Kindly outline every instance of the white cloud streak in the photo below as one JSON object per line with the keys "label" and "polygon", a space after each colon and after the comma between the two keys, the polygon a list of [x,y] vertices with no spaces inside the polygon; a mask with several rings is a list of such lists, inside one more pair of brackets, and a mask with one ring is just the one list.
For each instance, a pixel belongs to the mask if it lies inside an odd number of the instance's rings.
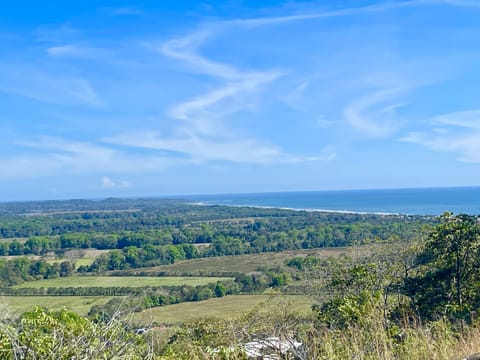
{"label": "white cloud streak", "polygon": [[431,4],[436,5],[446,5],[458,7],[476,8],[480,8],[480,3],[476,0],[418,0],[419,4],[423,4],[427,5]]}
{"label": "white cloud streak", "polygon": [[123,180],[124,181],[115,181],[110,178],[111,177],[103,176],[101,180],[102,187],[108,189],[122,189],[131,188],[131,183],[127,181]]}
{"label": "white cloud streak", "polygon": [[139,16],[144,14],[144,11],[136,7],[132,6],[125,6],[123,7],[115,7],[105,8],[109,16]]}
{"label": "white cloud streak", "polygon": [[103,50],[75,44],[65,44],[63,45],[54,46],[47,48],[47,53],[50,57],[57,58],[83,58],[88,59],[97,58]]}
{"label": "white cloud streak", "polygon": [[16,142],[17,147],[27,148],[36,150],[35,154],[10,157],[0,157],[0,179],[32,178],[37,177],[58,175],[93,174],[105,173],[154,172],[162,170],[175,165],[186,164],[187,160],[172,159],[164,157],[151,155],[147,156],[134,155],[91,142],[75,141],[51,137],[43,137],[38,140]]}
{"label": "white cloud streak", "polygon": [[393,88],[384,90],[376,91],[353,102],[346,107],[344,111],[344,115],[347,121],[356,129],[368,136],[380,138],[389,136],[398,129],[399,125],[396,118],[396,110],[405,104],[399,103],[391,103],[397,96],[402,93],[402,89]]}
{"label": "white cloud streak", "polygon": [[102,101],[91,85],[86,79],[78,77],[58,75],[51,72],[39,70],[27,65],[0,63],[0,91],[48,103],[66,105],[85,105],[97,107],[102,106]]}
{"label": "white cloud streak", "polygon": [[[429,121],[432,126],[431,131],[417,132],[411,132],[399,140],[420,145],[434,151],[447,152],[458,154],[458,160],[463,162],[480,163],[480,110],[471,110],[467,111],[455,112],[434,117]],[[439,131],[438,126],[439,124],[443,126]]]}
{"label": "white cloud streak", "polygon": [[330,149],[326,149],[320,156],[306,157],[299,157],[283,153],[281,149],[274,145],[262,144],[255,140],[243,139],[229,141],[208,139],[206,140],[199,137],[195,137],[175,138],[167,139],[154,132],[146,132],[119,136],[105,139],[105,142],[123,145],[124,146],[145,148],[155,150],[168,150],[192,156],[195,162],[214,161],[227,161],[235,163],[267,164],[278,163],[295,163],[309,161],[324,161],[334,159],[335,153]]}
{"label": "white cloud streak", "polygon": [[470,110],[468,111],[455,112],[438,116],[433,118],[432,121],[433,124],[455,126],[467,129],[476,129],[480,130],[480,110]]}
{"label": "white cloud streak", "polygon": [[368,6],[350,8],[312,13],[292,15],[285,16],[269,17],[246,19],[237,19],[226,22],[231,25],[244,26],[248,27],[265,26],[308,20],[324,19],[328,18],[339,17],[363,14],[383,11],[403,6],[409,6],[418,2],[416,1],[404,1],[406,2],[388,3],[376,4]]}
{"label": "white cloud streak", "polygon": [[205,30],[206,31],[198,31],[183,37],[170,40],[160,46],[159,49],[154,45],[150,45],[154,50],[158,50],[166,56],[180,60],[190,65],[192,70],[200,73],[231,80],[245,79],[248,74],[243,73],[232,67],[226,64],[219,63],[208,59],[196,53],[197,49],[211,36],[210,32]]}
{"label": "white cloud streak", "polygon": [[247,19],[236,19],[224,22],[224,24],[249,27],[266,26],[293,22],[331,18],[366,14],[386,11],[406,7],[410,7],[428,5],[446,5],[462,7],[480,8],[480,3],[476,0],[412,0],[410,1],[390,1],[359,7],[346,8],[335,10],[329,10],[311,13],[271,17],[267,17]]}

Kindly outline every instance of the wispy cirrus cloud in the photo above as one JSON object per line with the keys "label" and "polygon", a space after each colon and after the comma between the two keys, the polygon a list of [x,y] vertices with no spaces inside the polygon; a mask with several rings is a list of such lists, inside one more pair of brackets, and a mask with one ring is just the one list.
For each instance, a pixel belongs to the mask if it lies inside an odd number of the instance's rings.
{"label": "wispy cirrus cloud", "polygon": [[35,140],[21,141],[16,141],[15,145],[20,148],[36,150],[27,154],[11,156],[0,156],[0,169],[4,169],[0,174],[0,179],[30,178],[57,175],[93,174],[112,173],[152,172],[174,166],[187,163],[187,160],[182,161],[156,155],[143,155],[127,153],[113,148],[90,141],[78,141],[48,136],[44,136]]}
{"label": "wispy cirrus cloud", "polygon": [[61,58],[95,58],[106,51],[102,49],[94,48],[86,46],[79,45],[72,43],[70,44],[65,44],[56,46],[48,47],[46,51],[50,57]]}
{"label": "wispy cirrus cloud", "polygon": [[228,124],[228,116],[250,106],[254,97],[264,87],[280,78],[282,74],[279,70],[260,71],[242,70],[228,64],[212,60],[200,54],[199,49],[204,42],[208,41],[211,35],[210,31],[202,30],[180,38],[176,38],[159,45],[151,43],[146,45],[151,49],[178,61],[190,71],[223,80],[224,84],[195,97],[173,105],[167,112],[167,116],[174,120],[181,120],[173,127],[174,136],[164,137],[153,131],[136,137],[140,141],[135,141],[131,135],[121,135],[105,139],[109,142],[125,146],[173,151],[188,155],[196,161],[225,161],[243,163],[266,164],[281,162],[290,162],[313,161],[324,159],[324,156],[294,156],[286,153],[279,147],[251,137],[241,137],[236,134],[236,130]]}
{"label": "wispy cirrus cloud", "polygon": [[309,161],[324,161],[333,159],[335,155],[334,151],[329,148],[325,148],[320,155],[308,157],[302,156],[294,156],[283,152],[278,146],[261,143],[255,140],[249,139],[226,140],[218,139],[204,139],[200,137],[166,138],[155,132],[144,132],[142,133],[134,133],[103,139],[106,143],[110,143],[130,147],[135,147],[156,150],[167,150],[187,155],[196,162],[215,161],[226,161],[236,163],[264,164],[281,163],[295,163]]}
{"label": "wispy cirrus cloud", "polygon": [[450,152],[458,155],[458,160],[464,162],[480,163],[480,110],[470,110],[466,111],[456,112],[440,115],[430,119],[429,123],[431,127],[428,131],[411,132],[400,139],[402,141],[417,144],[425,147],[431,150],[441,152]]}
{"label": "wispy cirrus cloud", "polygon": [[474,0],[419,0],[417,1],[421,4],[435,4],[455,6],[462,7],[476,8],[480,8],[480,4],[478,1]]}
{"label": "wispy cirrus cloud", "polygon": [[381,138],[386,137],[394,133],[400,126],[398,118],[396,115],[396,110],[404,105],[404,103],[397,103],[397,97],[405,90],[397,88],[377,90],[354,101],[345,108],[344,115],[347,121],[356,129],[368,136]]}
{"label": "wispy cirrus cloud", "polygon": [[169,40],[162,44],[149,44],[152,49],[160,52],[169,57],[183,61],[190,66],[190,70],[217,77],[229,79],[237,79],[243,76],[238,70],[231,66],[217,62],[211,60],[198,54],[197,51],[200,46],[210,38],[211,34],[208,30],[202,30],[189,34],[186,36]]}
{"label": "wispy cirrus cloud", "polygon": [[[384,53],[359,53],[357,61],[353,67],[349,59],[349,67],[358,68],[355,72],[338,67],[339,72],[349,72],[350,80],[343,73],[344,78],[332,79],[328,90],[319,88],[328,95],[338,89],[337,99],[344,97],[343,116],[346,123],[358,133],[371,138],[387,138],[396,133],[403,125],[405,121],[399,114],[399,110],[408,104],[411,92],[436,80],[426,80],[420,68],[426,64],[418,64],[416,70],[407,68],[401,57],[389,59],[392,55],[388,51]],[[409,0],[394,2],[379,2],[367,6],[339,8],[331,10],[324,10],[290,15],[228,20],[216,25],[228,27],[253,28],[251,27],[269,27],[282,24],[310,22],[333,18],[351,17],[359,15],[366,15],[430,5],[469,6],[476,7],[474,2],[458,0]],[[323,111],[306,99],[314,99],[312,92],[320,90],[314,83],[325,80],[322,75],[317,77],[315,73],[308,73],[308,80],[303,80],[286,95],[282,97],[283,101],[296,110],[305,113]],[[366,83],[352,90],[349,95],[344,95],[346,89],[356,87],[346,83],[359,83],[358,78],[378,77],[382,80],[377,84]],[[382,74],[382,70],[377,70],[371,64],[377,56],[386,58],[390,60],[390,64],[386,63],[386,74]],[[326,72],[336,67],[329,63],[319,71]],[[334,82],[343,81],[343,87],[339,89]],[[359,65],[363,63],[365,66],[362,70]],[[333,58],[329,59],[334,62],[339,59]],[[398,80],[392,82],[392,76]],[[333,121],[329,120],[327,124],[331,125]],[[342,115],[334,115],[338,119]],[[344,98],[350,96],[349,100]]]}
{"label": "wispy cirrus cloud", "polygon": [[31,65],[27,65],[19,63],[0,63],[0,92],[3,92],[53,104],[74,105],[78,104],[98,107],[102,105],[102,101],[88,80],[83,78],[74,76],[57,74],[51,71],[37,68]]}
{"label": "wispy cirrus cloud", "polygon": [[[224,80],[225,84],[195,97],[173,105],[166,113],[170,118],[183,121],[174,126],[173,136],[163,138],[157,132],[155,148],[182,152],[198,159],[218,158],[209,149],[221,149],[225,160],[232,161],[233,156],[228,155],[227,144],[231,144],[231,154],[239,154],[238,148],[243,145],[247,147],[240,153],[249,154],[252,147],[257,150],[252,153],[263,154],[258,156],[259,162],[272,162],[276,156],[280,162],[292,156],[284,153],[278,146],[266,145],[256,138],[246,139],[233,135],[237,132],[228,123],[228,116],[248,107],[252,100],[252,96],[288,74],[287,69],[256,71],[242,69],[223,62],[216,61],[201,54],[201,47],[210,40],[213,34],[235,28],[265,27],[280,24],[318,20],[329,18],[360,15],[425,5],[426,1],[418,0],[381,3],[360,7],[344,8],[299,14],[258,18],[225,20],[204,24],[201,29],[185,36],[169,40],[161,44],[147,43],[148,47],[183,65],[188,71]],[[402,121],[398,114],[398,109],[405,106],[405,94],[417,85],[410,84],[400,86],[388,84],[383,87],[373,87],[352,97],[344,109],[343,114],[346,121],[352,128],[366,136],[374,138],[384,138],[393,135],[401,126]],[[126,136],[119,135],[108,139],[125,145]],[[304,97],[309,95],[304,91],[309,83],[305,82],[297,91]],[[455,5],[439,0],[429,3]],[[139,142],[134,145],[130,142],[128,146],[142,147]],[[244,161],[252,156],[245,156],[238,161]],[[317,157],[305,156],[306,161]],[[285,102],[292,102],[286,95]],[[216,144],[209,138],[215,137]],[[292,158],[301,159],[301,155]],[[291,93],[290,98],[297,95]]]}
{"label": "wispy cirrus cloud", "polygon": [[432,124],[454,126],[466,129],[480,129],[480,110],[468,110],[466,111],[454,112],[437,116],[431,120]]}
{"label": "wispy cirrus cloud", "polygon": [[249,97],[255,94],[261,86],[268,83],[277,77],[274,75],[264,74],[231,83],[219,88],[200,95],[194,98],[178,104],[174,105],[167,113],[171,118],[179,120],[184,120],[187,124],[178,126],[177,130],[183,133],[190,133],[193,135],[231,136],[228,126],[225,122],[226,115],[234,113],[249,105]]}
{"label": "wispy cirrus cloud", "polygon": [[324,19],[371,13],[383,11],[400,7],[407,6],[417,5],[419,1],[400,1],[398,2],[389,2],[370,5],[366,6],[356,7],[341,8],[337,10],[328,10],[290,15],[282,16],[277,16],[243,19],[236,19],[225,22],[230,25],[251,27],[266,26],[310,20]]}
{"label": "wispy cirrus cloud", "polygon": [[[350,125],[367,136],[380,138],[392,135],[399,129],[401,120],[396,110],[406,105],[402,99],[411,90],[420,85],[411,83],[407,86],[397,87],[388,87],[361,95],[351,101],[344,109],[344,117]],[[442,5],[458,7],[480,8],[480,2],[473,0],[408,0],[393,2],[381,2],[365,6],[341,8],[334,10],[327,10],[283,16],[278,16],[243,19],[236,19],[226,22],[230,25],[252,27],[268,26],[340,17],[345,17],[390,11],[402,8],[406,8]],[[286,99],[288,103],[297,92],[304,96],[304,90],[309,82],[302,82],[298,89],[294,90]]]}
{"label": "wispy cirrus cloud", "polygon": [[382,12],[403,8],[415,7],[429,5],[445,5],[463,7],[480,8],[480,3],[475,0],[406,0],[404,1],[386,1],[364,6],[340,8],[332,10],[327,10],[282,16],[277,16],[242,19],[236,19],[225,21],[225,24],[237,26],[253,27],[273,25],[310,20],[324,19],[350,16]]}

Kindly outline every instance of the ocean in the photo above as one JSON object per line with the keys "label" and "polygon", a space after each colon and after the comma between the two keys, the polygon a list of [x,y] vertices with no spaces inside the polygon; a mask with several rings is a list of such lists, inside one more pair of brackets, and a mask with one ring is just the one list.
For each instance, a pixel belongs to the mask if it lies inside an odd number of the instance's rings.
{"label": "ocean", "polygon": [[446,211],[476,215],[480,214],[480,187],[456,187],[454,188],[425,188],[365,190],[325,191],[314,191],[236,194],[196,195],[183,196],[184,199],[197,203],[208,205],[248,206],[282,208],[304,210],[315,210],[347,212],[396,214],[421,215],[439,215]]}

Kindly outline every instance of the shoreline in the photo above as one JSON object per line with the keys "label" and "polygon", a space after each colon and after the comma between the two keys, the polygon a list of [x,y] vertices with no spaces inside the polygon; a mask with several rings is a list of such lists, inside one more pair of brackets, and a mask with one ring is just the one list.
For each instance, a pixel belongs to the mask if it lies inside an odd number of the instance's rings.
{"label": "shoreline", "polygon": [[253,205],[226,204],[224,204],[206,202],[190,202],[189,205],[206,206],[215,206],[238,207],[245,207],[263,209],[273,209],[294,211],[301,212],[299,211],[308,212],[316,212],[329,213],[346,214],[367,215],[390,216],[438,216],[436,215],[431,215],[411,214],[401,213],[379,212],[356,211],[350,210],[333,210],[329,209],[307,208],[303,208],[281,207],[275,206]]}
{"label": "shoreline", "polygon": [[328,213],[393,216],[406,216],[437,217],[446,212],[457,214],[470,214],[475,215],[480,214],[480,187],[462,187],[458,188],[403,189],[399,190],[331,191],[270,193],[235,194],[199,195],[186,196],[182,199],[200,205],[212,205],[286,210]]}

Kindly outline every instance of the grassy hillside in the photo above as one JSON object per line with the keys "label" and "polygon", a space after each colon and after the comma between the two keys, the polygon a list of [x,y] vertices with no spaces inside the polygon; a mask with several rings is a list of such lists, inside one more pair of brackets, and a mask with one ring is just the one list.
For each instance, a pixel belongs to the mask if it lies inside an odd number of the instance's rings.
{"label": "grassy hillside", "polygon": [[[153,308],[129,315],[129,321],[135,324],[144,326],[151,323],[172,324],[181,324],[195,320],[208,317],[221,317],[228,318],[241,313],[250,311],[257,306],[261,306],[272,299],[272,295],[234,295],[221,298],[216,298],[203,301],[177,304]],[[305,311],[309,311],[312,304],[312,300],[304,296],[282,296],[283,299],[292,303],[293,307]]]}
{"label": "grassy hillside", "polygon": [[[271,268],[283,265],[285,260],[300,256],[313,256],[321,258],[336,257],[343,255],[360,255],[370,252],[370,246],[359,246],[357,247],[345,247],[318,249],[300,250],[291,250],[279,252],[274,252],[254,254],[249,254],[233,256],[220,256],[180,261],[174,264],[143,268],[137,270],[133,272],[155,273],[160,272],[182,274],[198,274],[199,272],[208,273],[235,272],[246,273],[258,270],[260,268]],[[114,272],[120,274],[127,271],[131,274],[132,270]]]}

